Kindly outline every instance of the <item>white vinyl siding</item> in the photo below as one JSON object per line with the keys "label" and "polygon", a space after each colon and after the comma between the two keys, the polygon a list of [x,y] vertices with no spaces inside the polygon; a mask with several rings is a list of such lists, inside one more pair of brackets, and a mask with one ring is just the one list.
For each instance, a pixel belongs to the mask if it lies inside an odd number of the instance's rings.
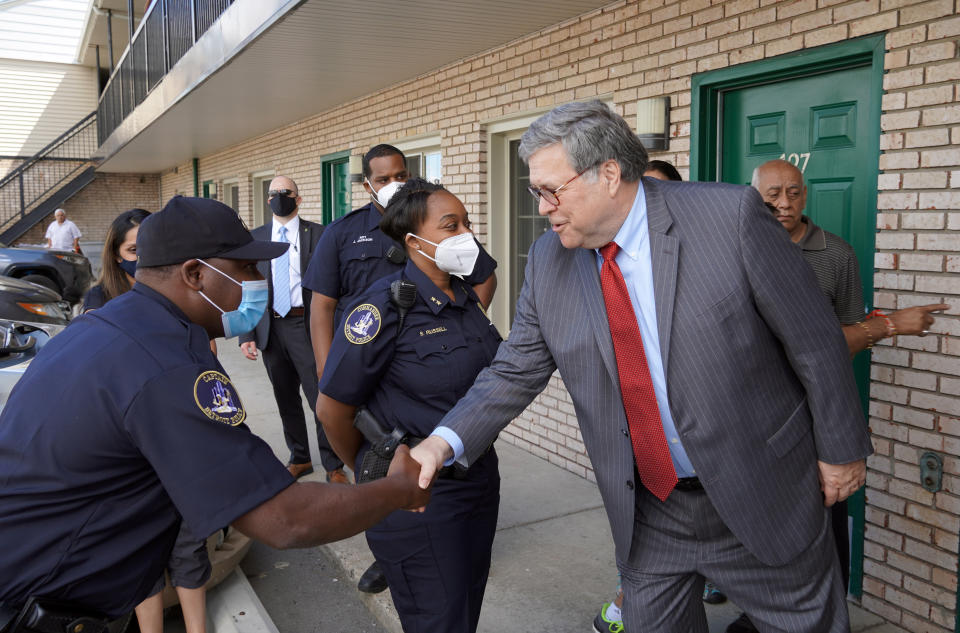
{"label": "white vinyl siding", "polygon": [[0,58],[19,59],[64,63],[76,62],[77,49],[86,15],[89,10],[90,0],[23,0],[0,8]]}
{"label": "white vinyl siding", "polygon": [[31,156],[95,109],[97,104],[97,81],[95,69],[72,64],[63,64],[7,59],[0,59],[0,156]]}

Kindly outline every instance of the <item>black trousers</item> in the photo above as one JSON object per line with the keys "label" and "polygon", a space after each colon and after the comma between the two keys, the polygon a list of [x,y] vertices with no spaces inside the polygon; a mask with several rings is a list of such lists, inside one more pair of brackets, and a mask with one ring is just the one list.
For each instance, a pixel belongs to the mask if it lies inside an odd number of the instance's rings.
{"label": "black trousers", "polygon": [[848,530],[848,511],[847,500],[834,504],[831,508],[831,520],[832,528],[842,575],[843,587],[845,591],[849,591],[850,569],[850,548]]}
{"label": "black trousers", "polygon": [[[312,411],[315,411],[318,394],[318,383],[313,352],[306,333],[303,316],[288,316],[283,318],[273,318],[267,347],[262,352],[264,364],[273,389],[283,427],[285,440],[290,452],[289,462],[297,464],[311,462],[306,422],[300,393],[301,387]],[[319,419],[312,413],[316,430],[320,456],[323,467],[326,471],[342,468],[343,464],[331,448]]]}

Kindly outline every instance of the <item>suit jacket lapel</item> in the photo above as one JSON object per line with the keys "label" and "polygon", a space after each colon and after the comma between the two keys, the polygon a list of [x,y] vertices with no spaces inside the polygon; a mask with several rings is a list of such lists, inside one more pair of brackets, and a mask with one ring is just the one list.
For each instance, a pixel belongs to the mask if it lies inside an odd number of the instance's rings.
{"label": "suit jacket lapel", "polygon": [[302,278],[305,273],[310,260],[309,246],[311,243],[311,232],[314,226],[301,218],[300,221],[300,238],[299,242],[300,272]]}
{"label": "suit jacket lapel", "polygon": [[668,233],[672,225],[672,218],[656,182],[650,178],[643,180],[646,201],[651,252],[653,278],[660,346],[665,376],[667,372],[676,291],[679,249],[679,240]]}
{"label": "suit jacket lapel", "polygon": [[596,337],[601,356],[607,369],[615,383],[619,385],[619,376],[607,316],[604,298],[602,292],[595,252],[591,249],[578,248],[575,254],[577,274],[582,290],[582,296],[588,322]]}

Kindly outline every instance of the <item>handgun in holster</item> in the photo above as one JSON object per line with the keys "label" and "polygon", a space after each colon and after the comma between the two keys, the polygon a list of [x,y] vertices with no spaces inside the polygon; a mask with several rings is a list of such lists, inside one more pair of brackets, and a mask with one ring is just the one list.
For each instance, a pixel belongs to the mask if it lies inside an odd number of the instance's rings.
{"label": "handgun in holster", "polygon": [[[354,426],[363,435],[371,446],[362,459],[356,479],[358,484],[382,478],[386,475],[397,448],[401,444],[406,444],[412,448],[421,442],[422,438],[411,435],[396,428],[389,430],[365,408],[359,408],[355,416]],[[465,479],[467,475],[467,468],[456,462],[455,464],[441,468],[438,474],[438,478]]]}
{"label": "handgun in holster", "polygon": [[364,437],[371,446],[364,456],[356,477],[357,483],[362,483],[382,478],[387,474],[389,467],[397,448],[401,444],[410,444],[410,436],[398,428],[388,429],[365,408],[359,408],[355,416],[354,426]]}

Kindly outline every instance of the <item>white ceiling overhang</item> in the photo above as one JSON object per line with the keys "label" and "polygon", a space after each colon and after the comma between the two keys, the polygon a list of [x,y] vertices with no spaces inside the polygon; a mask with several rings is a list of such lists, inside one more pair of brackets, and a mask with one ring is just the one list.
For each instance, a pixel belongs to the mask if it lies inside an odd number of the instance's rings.
{"label": "white ceiling overhang", "polygon": [[101,171],[157,172],[216,151],[513,40],[609,4],[609,0],[552,0],[521,2],[514,0],[419,0],[415,2],[304,0],[237,0],[100,147]]}

